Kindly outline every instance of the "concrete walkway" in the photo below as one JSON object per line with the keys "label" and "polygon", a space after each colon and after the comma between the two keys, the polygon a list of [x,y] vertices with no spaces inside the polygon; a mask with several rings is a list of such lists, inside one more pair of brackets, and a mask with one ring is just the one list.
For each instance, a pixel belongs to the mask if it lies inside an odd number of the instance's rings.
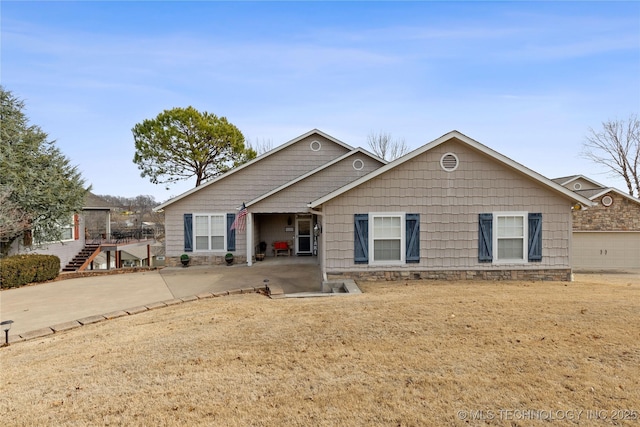
{"label": "concrete walkway", "polygon": [[321,287],[321,273],[315,257],[267,259],[253,265],[214,266],[170,267],[154,271],[71,279],[0,291],[0,320],[14,320],[10,333],[16,340],[20,334],[26,337],[38,336],[35,332],[49,329],[54,326],[58,326],[57,330],[62,330],[99,320],[104,320],[104,314],[110,314],[116,317],[151,307],[164,306],[161,302],[177,303],[183,300],[196,299],[198,295],[223,293],[230,290],[250,289],[264,286],[264,279],[268,279],[270,284],[279,286],[287,293],[319,291]]}

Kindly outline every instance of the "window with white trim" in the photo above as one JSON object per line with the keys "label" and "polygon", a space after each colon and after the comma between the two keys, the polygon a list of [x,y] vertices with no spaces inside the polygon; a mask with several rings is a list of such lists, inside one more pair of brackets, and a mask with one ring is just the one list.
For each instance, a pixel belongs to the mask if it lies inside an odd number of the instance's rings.
{"label": "window with white trim", "polygon": [[391,213],[377,214],[371,213],[370,220],[372,225],[370,237],[371,241],[370,244],[372,256],[372,262],[404,262],[404,256],[405,222],[403,213]]}
{"label": "window with white trim", "polygon": [[527,226],[527,212],[507,212],[505,213],[494,213],[495,226],[494,241],[495,254],[496,256],[494,262],[525,262],[527,258],[527,237],[528,233]]}
{"label": "window with white trim", "polygon": [[194,250],[199,251],[212,251],[217,250],[224,251],[226,239],[226,214],[194,214],[194,219],[193,223],[194,231],[194,240],[195,246]]}
{"label": "window with white trim", "polygon": [[74,221],[72,217],[72,220],[70,224],[65,225],[61,227],[61,241],[69,241],[74,240],[75,236],[74,235],[74,228],[75,230]]}
{"label": "window with white trim", "polygon": [[72,241],[76,239],[75,232],[75,218],[73,215],[68,223],[61,222],[57,223],[60,230],[60,236],[59,240],[42,240],[38,229],[37,222],[32,231],[34,240],[38,245],[51,243],[64,242]]}

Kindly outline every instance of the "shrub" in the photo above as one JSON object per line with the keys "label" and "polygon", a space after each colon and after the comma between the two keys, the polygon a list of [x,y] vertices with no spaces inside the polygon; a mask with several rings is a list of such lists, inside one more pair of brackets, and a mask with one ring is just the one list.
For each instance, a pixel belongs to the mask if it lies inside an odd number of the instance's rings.
{"label": "shrub", "polygon": [[54,279],[58,276],[60,269],[60,259],[56,256],[50,255],[31,254],[27,255],[19,255],[13,256],[3,259],[0,263],[0,288],[8,288],[19,287],[30,283],[41,282]]}

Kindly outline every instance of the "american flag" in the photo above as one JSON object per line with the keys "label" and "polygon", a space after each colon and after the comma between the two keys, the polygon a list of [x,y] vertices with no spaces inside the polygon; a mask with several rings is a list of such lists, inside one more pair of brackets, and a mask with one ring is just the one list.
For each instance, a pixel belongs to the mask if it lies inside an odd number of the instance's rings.
{"label": "american flag", "polygon": [[247,209],[244,203],[243,203],[241,208],[232,224],[231,229],[232,230],[245,231],[246,217],[248,213]]}

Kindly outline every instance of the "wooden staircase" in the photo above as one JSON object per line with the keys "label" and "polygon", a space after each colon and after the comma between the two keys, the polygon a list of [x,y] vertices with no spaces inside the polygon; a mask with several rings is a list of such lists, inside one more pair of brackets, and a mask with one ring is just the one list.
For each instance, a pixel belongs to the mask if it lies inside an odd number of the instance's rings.
{"label": "wooden staircase", "polygon": [[81,270],[82,268],[100,252],[100,244],[85,244],[84,248],[61,270],[64,272],[72,272]]}

